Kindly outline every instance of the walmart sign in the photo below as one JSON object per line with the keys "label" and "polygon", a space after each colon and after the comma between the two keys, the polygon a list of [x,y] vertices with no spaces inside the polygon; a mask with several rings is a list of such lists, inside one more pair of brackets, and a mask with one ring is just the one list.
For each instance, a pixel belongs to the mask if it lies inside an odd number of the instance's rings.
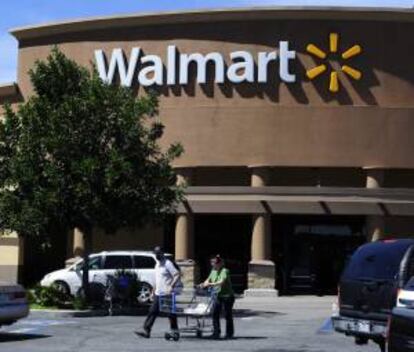
{"label": "walmart sign", "polygon": [[[208,64],[214,64],[214,82],[220,84],[227,80],[233,83],[252,82],[266,83],[268,79],[268,64],[274,61],[278,62],[280,79],[285,82],[296,82],[296,75],[290,71],[290,62],[296,58],[296,52],[290,49],[289,41],[280,41],[278,50],[258,52],[255,56],[247,51],[235,51],[230,53],[228,58],[218,52],[211,52],[206,54],[194,53],[178,53],[176,45],[171,45],[166,48],[165,71],[163,59],[157,55],[144,55],[141,47],[134,47],[129,54],[118,48],[114,49],[108,59],[103,50],[95,50],[95,57],[97,68],[101,79],[110,84],[114,82],[118,74],[121,85],[128,87],[137,84],[142,86],[188,84],[189,80],[189,69],[191,64],[195,64],[197,68],[196,83],[203,84],[207,82],[207,68]],[[225,64],[228,59],[228,67]]]}

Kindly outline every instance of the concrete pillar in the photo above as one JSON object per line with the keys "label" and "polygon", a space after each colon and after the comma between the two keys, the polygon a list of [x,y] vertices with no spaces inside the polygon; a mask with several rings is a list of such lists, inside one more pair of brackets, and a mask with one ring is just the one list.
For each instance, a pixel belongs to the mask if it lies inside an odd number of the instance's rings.
{"label": "concrete pillar", "polygon": [[[199,280],[199,267],[195,261],[194,238],[194,216],[186,203],[184,204],[186,211],[177,215],[175,230],[175,258],[177,263],[181,269],[182,279],[185,289],[192,289]],[[190,186],[193,181],[193,169],[177,169],[177,184],[179,185]]]}
{"label": "concrete pillar", "polygon": [[[252,232],[251,255],[251,261],[249,262],[248,285],[248,290],[244,291],[246,296],[277,296],[277,292],[275,289],[276,274],[275,273],[275,264],[271,259],[272,238],[271,223],[271,214],[267,213],[255,214],[252,217]],[[251,168],[251,187],[265,187],[269,184],[271,172],[269,168]]]}
{"label": "concrete pillar", "polygon": [[77,228],[76,227],[73,231],[69,231],[68,236],[68,237],[72,237],[68,239],[68,251],[67,258],[68,258],[65,262],[66,267],[70,266],[73,264],[82,257],[83,254],[85,249],[85,243],[83,233]]}
{"label": "concrete pillar", "polygon": [[366,223],[366,227],[368,240],[372,241],[372,242],[386,238],[385,233],[385,222],[383,217],[382,216],[374,215],[369,215],[371,216],[367,216]]}
{"label": "concrete pillar", "polygon": [[[383,216],[379,215],[369,215],[366,219],[366,229],[368,240],[375,241],[385,238],[385,221]],[[366,188],[373,189],[380,188],[384,186],[384,170],[376,168],[366,168]]]}
{"label": "concrete pillar", "polygon": [[73,232],[73,256],[76,257],[80,257],[83,255],[85,246],[83,233],[78,229],[76,227]]}
{"label": "concrete pillar", "polygon": [[20,284],[24,284],[24,262],[25,244],[25,240],[22,236],[18,236],[18,244],[19,248],[18,253],[18,269],[17,280]]}
{"label": "concrete pillar", "polygon": [[269,185],[270,181],[271,171],[269,168],[263,167],[252,167],[251,170],[251,187],[265,187]]}
{"label": "concrete pillar", "polygon": [[22,282],[23,277],[22,272],[24,260],[24,239],[15,232],[9,233],[2,233],[0,237],[0,281],[8,283],[15,283]]}
{"label": "concrete pillar", "polygon": [[252,239],[251,248],[251,259],[255,261],[265,261],[271,259],[271,216],[268,214],[254,214],[253,217]]}
{"label": "concrete pillar", "polygon": [[367,168],[366,171],[366,187],[370,189],[380,188],[383,187],[384,183],[384,170],[380,169],[372,168]]}
{"label": "concrete pillar", "polygon": [[194,259],[194,226],[193,215],[189,213],[177,215],[175,231],[175,260],[183,260]]}

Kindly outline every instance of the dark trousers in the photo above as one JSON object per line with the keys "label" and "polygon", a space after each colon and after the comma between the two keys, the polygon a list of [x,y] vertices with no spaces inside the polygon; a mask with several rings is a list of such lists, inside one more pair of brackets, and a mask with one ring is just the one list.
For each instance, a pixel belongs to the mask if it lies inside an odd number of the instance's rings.
{"label": "dark trousers", "polygon": [[[149,312],[146,319],[144,323],[144,329],[149,332],[150,332],[157,317],[159,316],[160,312],[159,300],[159,296],[154,296],[154,300],[149,310]],[[171,330],[177,330],[178,328],[177,318],[175,314],[169,314],[168,317],[170,321],[170,326]]]}
{"label": "dark trousers", "polygon": [[220,324],[220,316],[223,309],[225,314],[226,324],[226,337],[233,337],[234,333],[233,312],[233,306],[236,299],[232,296],[229,297],[218,297],[213,309],[213,334],[220,335],[221,331]]}

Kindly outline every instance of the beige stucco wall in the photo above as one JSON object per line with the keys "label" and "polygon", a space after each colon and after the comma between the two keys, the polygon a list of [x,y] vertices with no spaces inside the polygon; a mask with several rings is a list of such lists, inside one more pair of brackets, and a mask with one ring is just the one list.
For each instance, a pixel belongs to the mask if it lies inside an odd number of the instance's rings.
{"label": "beige stucco wall", "polygon": [[158,245],[163,246],[164,236],[162,227],[149,225],[143,228],[119,230],[116,234],[107,234],[101,230],[95,230],[93,237],[93,252],[116,250],[151,250]]}
{"label": "beige stucco wall", "polygon": [[4,234],[0,236],[0,281],[14,283],[18,282],[19,267],[23,266],[23,253],[24,247],[23,240],[19,238],[15,232],[10,234]]}
{"label": "beige stucco wall", "polygon": [[393,217],[389,217],[385,219],[385,227],[384,232],[387,238],[414,238],[414,217],[399,217],[395,216]]}
{"label": "beige stucco wall", "polygon": [[[102,49],[109,55],[115,47],[124,49],[128,56],[132,47],[140,46],[146,54],[155,54],[165,58],[167,45],[175,44],[182,53],[206,53],[216,51],[227,57],[231,51],[246,50],[255,55],[260,51],[274,49],[279,40],[289,40],[293,49],[298,51],[298,59],[291,70],[297,73],[298,83],[286,84],[277,79],[274,70],[270,69],[273,78],[269,84],[212,84],[200,85],[192,83],[184,87],[160,87],[161,98],[160,115],[166,129],[163,145],[180,140],[187,152],[177,161],[176,166],[246,166],[251,165],[341,167],[359,167],[376,166],[390,168],[414,168],[414,141],[411,132],[414,128],[413,112],[414,74],[411,57],[414,49],[414,24],[373,20],[359,21],[342,19],[338,21],[319,20],[271,18],[255,21],[253,12],[246,21],[215,21],[213,13],[207,24],[192,23],[190,15],[187,23],[158,25],[152,24],[137,27],[100,29],[27,39],[20,41],[18,82],[24,97],[28,96],[31,90],[27,73],[37,59],[44,59],[55,44],[80,64],[89,66],[94,59],[94,50]],[[349,64],[363,71],[363,80],[356,82],[340,74],[341,88],[338,94],[328,92],[328,74],[311,81],[305,78],[305,70],[324,61],[312,58],[304,49],[311,42],[326,50],[330,31],[340,33],[340,52],[355,44],[360,44],[364,50],[361,55],[350,60]],[[328,65],[339,66],[337,60],[331,60]],[[141,88],[135,87],[140,94],[145,91]]]}

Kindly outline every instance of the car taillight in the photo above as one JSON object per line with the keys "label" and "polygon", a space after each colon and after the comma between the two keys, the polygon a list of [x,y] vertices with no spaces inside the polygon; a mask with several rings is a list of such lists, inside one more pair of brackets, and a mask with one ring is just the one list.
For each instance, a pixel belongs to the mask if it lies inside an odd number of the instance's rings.
{"label": "car taillight", "polygon": [[22,299],[26,298],[26,293],[21,291],[19,292],[14,292],[9,294],[10,298],[10,299],[14,300],[18,299]]}
{"label": "car taillight", "polygon": [[396,300],[395,304],[398,305],[400,293],[402,290],[401,288],[397,288],[396,291]]}
{"label": "car taillight", "polygon": [[339,316],[340,306],[340,290],[338,285],[338,290],[337,301],[332,304],[332,316]]}

